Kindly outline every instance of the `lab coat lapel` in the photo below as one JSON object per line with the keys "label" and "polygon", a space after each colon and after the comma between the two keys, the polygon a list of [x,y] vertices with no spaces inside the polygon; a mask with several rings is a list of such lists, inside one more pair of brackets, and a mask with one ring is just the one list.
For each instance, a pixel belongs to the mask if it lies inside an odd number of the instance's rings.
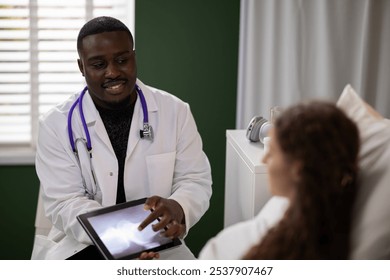
{"label": "lab coat lapel", "polygon": [[94,156],[93,160],[97,178],[101,192],[102,202],[101,200],[102,205],[106,206],[115,204],[116,198],[116,192],[117,178],[112,176],[106,176],[107,173],[117,173],[117,162],[114,151],[107,133],[105,129],[104,124],[88,92],[83,99],[83,110],[86,122],[91,138],[92,151]]}
{"label": "lab coat lapel", "polygon": [[[134,109],[130,132],[127,150],[127,160],[131,155],[141,138],[140,137],[140,131],[143,127],[143,120],[144,116],[141,103],[139,96],[138,97]],[[137,79],[137,84],[141,89],[144,95],[148,110],[149,123],[153,124],[154,122],[151,117],[151,112],[157,111],[157,105],[153,96],[153,94],[141,81]]]}
{"label": "lab coat lapel", "polygon": [[126,158],[129,158],[131,154],[134,150],[139,141],[140,137],[139,130],[142,124],[143,118],[143,114],[140,101],[138,97],[135,105],[130,129],[130,131],[127,149],[127,154]]}
{"label": "lab coat lapel", "polygon": [[[96,134],[113,154],[114,152],[111,143],[105,128],[102,120],[89,94],[89,93],[84,96],[83,105],[85,109],[84,108],[84,113],[87,125],[90,132],[92,134],[94,130]],[[93,141],[93,137],[91,134],[91,142]],[[94,145],[94,143],[92,143],[92,148]]]}

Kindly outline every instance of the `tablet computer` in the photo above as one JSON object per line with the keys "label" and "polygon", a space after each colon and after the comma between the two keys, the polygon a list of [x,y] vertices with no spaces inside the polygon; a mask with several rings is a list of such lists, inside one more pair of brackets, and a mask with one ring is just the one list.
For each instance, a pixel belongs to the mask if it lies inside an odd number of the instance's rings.
{"label": "tablet computer", "polygon": [[89,236],[94,244],[106,259],[131,259],[138,258],[143,251],[153,251],[155,252],[181,245],[181,241],[177,238],[171,239],[160,235],[160,232],[155,232],[151,227],[153,223],[150,224],[141,231],[138,230],[139,224],[152,212],[144,210],[144,204],[147,198],[143,198],[138,200],[123,203],[93,211],[77,216],[78,220]]}

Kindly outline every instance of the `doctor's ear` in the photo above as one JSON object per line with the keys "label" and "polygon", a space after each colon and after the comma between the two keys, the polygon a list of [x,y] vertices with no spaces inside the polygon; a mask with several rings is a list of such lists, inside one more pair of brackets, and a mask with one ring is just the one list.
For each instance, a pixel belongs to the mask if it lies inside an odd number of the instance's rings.
{"label": "doctor's ear", "polygon": [[84,72],[83,65],[81,59],[77,59],[78,66],[80,71],[82,74],[82,76],[84,76]]}

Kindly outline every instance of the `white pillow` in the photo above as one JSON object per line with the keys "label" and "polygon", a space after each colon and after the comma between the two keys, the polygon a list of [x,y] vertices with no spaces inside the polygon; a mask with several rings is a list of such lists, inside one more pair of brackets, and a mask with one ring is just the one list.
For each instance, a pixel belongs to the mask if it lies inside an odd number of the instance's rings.
{"label": "white pillow", "polygon": [[359,97],[351,86],[347,84],[337,103],[337,104],[348,116],[356,122],[359,129],[361,140],[360,161],[359,190],[353,216],[352,237],[352,246],[351,259],[390,259],[390,121],[382,117],[373,109]]}

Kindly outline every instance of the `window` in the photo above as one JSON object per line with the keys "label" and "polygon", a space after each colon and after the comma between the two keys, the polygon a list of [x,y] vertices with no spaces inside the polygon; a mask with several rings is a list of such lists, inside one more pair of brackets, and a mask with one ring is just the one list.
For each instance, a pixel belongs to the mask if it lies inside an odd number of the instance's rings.
{"label": "window", "polygon": [[65,0],[0,0],[0,162],[4,161],[4,157],[13,150],[24,149],[33,152],[37,135],[38,119],[41,114],[47,111],[56,104],[64,100],[71,94],[82,88],[85,81],[79,71],[76,61],[78,57],[76,47],[76,41],[79,30],[86,21],[96,16],[107,15],[115,17],[123,21],[134,33],[134,1],[122,0]]}

